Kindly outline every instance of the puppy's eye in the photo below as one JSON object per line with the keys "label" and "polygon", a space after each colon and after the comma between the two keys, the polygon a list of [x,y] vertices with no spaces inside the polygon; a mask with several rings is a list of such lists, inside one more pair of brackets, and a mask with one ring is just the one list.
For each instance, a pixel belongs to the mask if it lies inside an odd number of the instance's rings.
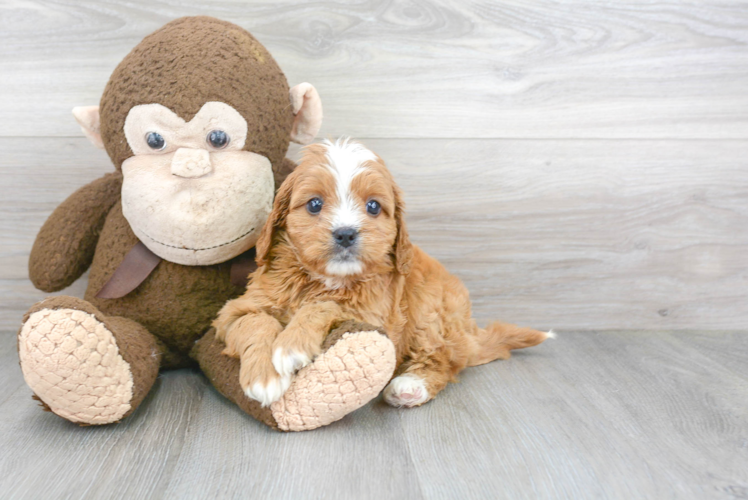
{"label": "puppy's eye", "polygon": [[323,204],[322,199],[316,197],[308,201],[306,206],[309,213],[314,215],[319,214],[322,208]]}
{"label": "puppy's eye", "polygon": [[369,200],[366,205],[367,211],[370,215],[375,216],[377,216],[381,211],[381,206],[378,202],[374,200]]}
{"label": "puppy's eye", "polygon": [[208,135],[207,139],[211,146],[217,149],[221,149],[227,146],[230,141],[228,134],[221,130],[212,130]]}
{"label": "puppy's eye", "polygon": [[166,144],[164,139],[159,133],[155,132],[148,132],[146,135],[146,141],[149,147],[154,150],[161,150],[165,148]]}

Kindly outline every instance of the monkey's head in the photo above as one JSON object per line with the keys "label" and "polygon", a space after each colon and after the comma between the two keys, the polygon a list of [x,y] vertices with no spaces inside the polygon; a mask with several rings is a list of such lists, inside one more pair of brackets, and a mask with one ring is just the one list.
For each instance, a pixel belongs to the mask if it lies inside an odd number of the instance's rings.
{"label": "monkey's head", "polygon": [[210,265],[228,260],[252,247],[271,209],[274,192],[273,168],[279,168],[291,140],[305,144],[312,140],[321,126],[322,110],[318,93],[308,82],[289,89],[286,78],[268,51],[247,31],[231,23],[203,16],[177,19],[144,39],[114,70],[98,106],[74,108],[74,114],[86,135],[98,146],[104,148],[123,175],[122,210],[135,235],[153,252],[169,261],[187,265]]}

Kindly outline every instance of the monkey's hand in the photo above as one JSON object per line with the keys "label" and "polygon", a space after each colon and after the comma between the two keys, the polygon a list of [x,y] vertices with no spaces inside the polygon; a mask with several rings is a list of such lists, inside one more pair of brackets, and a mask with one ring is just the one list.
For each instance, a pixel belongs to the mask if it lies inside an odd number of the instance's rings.
{"label": "monkey's hand", "polygon": [[106,175],[77,190],[55,209],[40,230],[31,251],[29,262],[29,272],[30,278],[35,287],[46,292],[55,292],[67,287],[80,277],[91,264],[100,233],[107,215],[115,203],[119,201],[122,182],[122,175],[118,172]]}
{"label": "monkey's hand", "polygon": [[304,305],[296,313],[286,327],[278,336],[272,346],[272,362],[275,369],[282,377],[290,377],[313,360],[321,351],[323,342],[333,325],[342,320],[343,311],[337,303],[330,301]]}

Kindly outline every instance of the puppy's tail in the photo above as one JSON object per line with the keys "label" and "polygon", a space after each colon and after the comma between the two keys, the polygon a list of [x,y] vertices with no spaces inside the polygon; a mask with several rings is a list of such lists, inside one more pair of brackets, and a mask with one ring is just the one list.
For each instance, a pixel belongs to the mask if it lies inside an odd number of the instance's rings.
{"label": "puppy's tail", "polygon": [[468,360],[468,366],[480,365],[498,359],[509,359],[511,350],[529,347],[537,345],[549,338],[556,338],[556,334],[552,330],[548,332],[543,332],[506,323],[494,322],[485,329],[477,328],[473,352]]}

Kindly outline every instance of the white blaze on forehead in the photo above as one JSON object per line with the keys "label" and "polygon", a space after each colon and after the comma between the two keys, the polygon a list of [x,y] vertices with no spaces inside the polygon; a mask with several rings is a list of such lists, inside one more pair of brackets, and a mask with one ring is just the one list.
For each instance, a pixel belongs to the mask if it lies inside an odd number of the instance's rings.
{"label": "white blaze on forehead", "polygon": [[328,160],[328,168],[333,175],[336,183],[337,205],[334,209],[331,222],[331,229],[346,227],[359,228],[364,214],[364,206],[358,206],[351,192],[351,183],[358,174],[365,170],[364,162],[377,160],[375,154],[360,144],[346,137],[339,139],[334,143],[326,139],[322,144],[326,147],[326,156]]}

